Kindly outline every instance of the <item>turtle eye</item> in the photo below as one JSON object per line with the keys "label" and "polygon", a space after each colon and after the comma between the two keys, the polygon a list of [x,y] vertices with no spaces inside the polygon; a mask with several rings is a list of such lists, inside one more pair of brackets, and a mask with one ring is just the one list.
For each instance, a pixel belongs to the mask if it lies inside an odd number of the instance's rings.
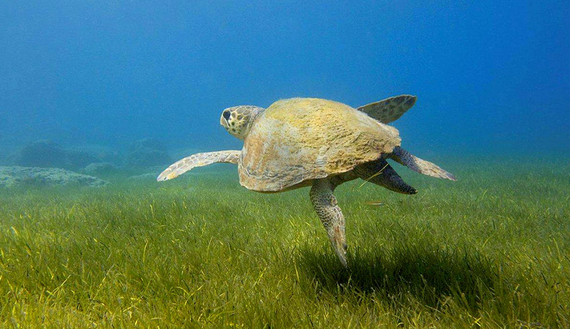
{"label": "turtle eye", "polygon": [[231,116],[230,111],[227,110],[223,112],[223,117],[227,120],[229,120],[230,116]]}

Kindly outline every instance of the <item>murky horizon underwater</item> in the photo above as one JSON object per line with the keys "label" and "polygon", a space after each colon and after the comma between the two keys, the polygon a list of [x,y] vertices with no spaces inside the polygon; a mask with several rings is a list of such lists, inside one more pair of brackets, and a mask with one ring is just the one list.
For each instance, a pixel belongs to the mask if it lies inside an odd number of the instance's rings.
{"label": "murky horizon underwater", "polygon": [[529,2],[485,1],[471,4],[446,1],[427,5],[413,2],[395,3],[376,1],[357,3],[341,1],[332,3],[279,1],[273,3],[228,1],[212,3],[207,1],[175,2],[167,6],[143,2],[111,1],[84,3],[18,1],[0,7],[0,45],[3,50],[0,63],[0,164],[18,164],[18,152],[32,143],[45,140],[59,144],[61,148],[81,151],[97,160],[130,167],[129,153],[146,139],[156,140],[147,146],[168,151],[173,161],[192,151],[239,149],[242,143],[219,126],[219,117],[223,108],[246,104],[267,107],[276,100],[293,97],[316,97],[334,100],[356,107],[396,95],[410,94],[418,96],[417,105],[392,125],[400,130],[404,147],[417,154],[460,156],[492,154],[498,157],[545,155],[564,158],[570,149],[570,113],[566,99],[570,83],[570,43],[565,29],[569,8],[563,1]]}

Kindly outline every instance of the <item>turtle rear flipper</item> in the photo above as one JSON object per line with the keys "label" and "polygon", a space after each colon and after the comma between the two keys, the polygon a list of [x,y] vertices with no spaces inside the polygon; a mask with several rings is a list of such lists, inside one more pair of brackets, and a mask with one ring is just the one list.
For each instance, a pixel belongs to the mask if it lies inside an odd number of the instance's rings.
{"label": "turtle rear flipper", "polygon": [[404,181],[392,167],[388,164],[386,160],[382,159],[376,161],[363,164],[355,168],[355,171],[359,178],[364,180],[381,186],[398,193],[407,194],[416,194],[418,191],[414,188],[406,183]]}
{"label": "turtle rear flipper", "polygon": [[456,182],[456,179],[454,175],[444,170],[438,166],[428,161],[419,158],[413,155],[407,151],[398,146],[393,149],[393,152],[389,156],[389,157],[399,163],[421,174],[443,179],[448,179]]}

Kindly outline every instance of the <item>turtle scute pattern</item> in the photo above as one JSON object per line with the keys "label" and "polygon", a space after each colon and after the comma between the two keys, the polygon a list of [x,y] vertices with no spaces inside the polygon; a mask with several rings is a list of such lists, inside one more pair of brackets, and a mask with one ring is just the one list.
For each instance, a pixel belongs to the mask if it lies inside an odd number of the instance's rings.
{"label": "turtle scute pattern", "polygon": [[384,154],[392,152],[395,147],[400,145],[399,133],[395,128],[378,122],[367,115],[344,104],[328,100],[309,98],[295,98],[275,102],[258,117],[245,140],[239,163],[240,183],[247,188],[258,191],[278,191],[300,185],[305,181],[317,179],[349,171],[360,164],[378,159]]}

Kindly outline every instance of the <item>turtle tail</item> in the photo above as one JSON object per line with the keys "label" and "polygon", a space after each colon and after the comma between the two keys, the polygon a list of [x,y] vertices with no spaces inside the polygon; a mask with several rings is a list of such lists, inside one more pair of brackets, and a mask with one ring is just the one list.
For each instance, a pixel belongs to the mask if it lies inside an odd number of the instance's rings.
{"label": "turtle tail", "polygon": [[413,155],[397,145],[390,156],[390,158],[403,165],[418,173],[438,178],[451,180],[456,182],[456,179],[454,175],[444,170],[438,166],[428,161],[423,160]]}

